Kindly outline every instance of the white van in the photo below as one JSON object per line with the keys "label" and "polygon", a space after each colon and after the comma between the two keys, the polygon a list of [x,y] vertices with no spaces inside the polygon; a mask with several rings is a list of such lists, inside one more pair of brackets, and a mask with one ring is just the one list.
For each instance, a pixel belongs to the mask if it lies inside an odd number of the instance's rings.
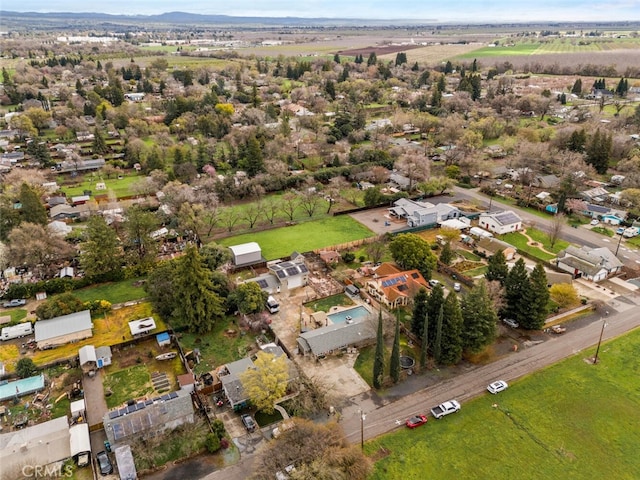
{"label": "white van", "polygon": [[279,311],[279,304],[276,299],[272,296],[268,296],[266,303],[267,308],[271,314],[276,313]]}

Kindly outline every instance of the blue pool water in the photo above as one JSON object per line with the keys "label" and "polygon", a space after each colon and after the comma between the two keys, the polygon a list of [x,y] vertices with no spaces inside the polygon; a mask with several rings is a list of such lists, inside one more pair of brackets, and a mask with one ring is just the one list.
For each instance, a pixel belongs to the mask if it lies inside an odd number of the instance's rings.
{"label": "blue pool water", "polygon": [[365,307],[361,306],[351,308],[335,313],[326,315],[333,324],[344,323],[346,322],[347,317],[351,317],[355,322],[369,315],[369,311]]}

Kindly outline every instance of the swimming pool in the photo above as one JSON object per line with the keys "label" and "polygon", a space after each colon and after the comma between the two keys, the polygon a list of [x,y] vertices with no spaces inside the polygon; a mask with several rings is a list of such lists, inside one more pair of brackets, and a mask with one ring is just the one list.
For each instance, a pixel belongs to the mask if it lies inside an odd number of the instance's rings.
{"label": "swimming pool", "polygon": [[361,306],[357,306],[352,308],[351,308],[327,315],[328,319],[334,324],[345,323],[347,320],[347,316],[354,320],[357,321],[368,316],[369,312],[365,307]]}

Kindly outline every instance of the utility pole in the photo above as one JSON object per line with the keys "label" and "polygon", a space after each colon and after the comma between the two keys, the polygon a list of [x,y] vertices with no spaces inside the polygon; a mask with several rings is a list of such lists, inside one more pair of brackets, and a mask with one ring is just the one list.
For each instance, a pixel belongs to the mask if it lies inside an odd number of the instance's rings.
{"label": "utility pole", "polygon": [[366,418],[366,414],[361,410],[359,410],[361,422],[361,448],[363,451],[364,447],[364,421]]}
{"label": "utility pole", "polygon": [[[602,339],[604,330],[607,325],[606,321],[607,320],[603,319],[602,326],[596,351],[593,362],[594,365],[597,364],[599,351]],[[607,318],[609,313],[608,311],[605,311],[605,318]]]}

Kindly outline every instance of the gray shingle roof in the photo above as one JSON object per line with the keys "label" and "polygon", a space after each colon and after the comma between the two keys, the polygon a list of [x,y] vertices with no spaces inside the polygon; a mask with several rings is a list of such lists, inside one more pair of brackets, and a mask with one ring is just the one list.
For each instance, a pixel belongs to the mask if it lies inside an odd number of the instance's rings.
{"label": "gray shingle roof", "polygon": [[40,320],[35,323],[35,341],[38,342],[74,333],[92,328],[92,322],[89,309],[83,311],[74,313],[47,320]]}
{"label": "gray shingle roof", "polygon": [[319,355],[354,344],[367,340],[376,339],[376,334],[375,329],[369,320],[365,320],[360,322],[351,324],[335,324],[305,332],[300,335],[298,341],[303,346],[308,346],[311,351],[314,355]]}

